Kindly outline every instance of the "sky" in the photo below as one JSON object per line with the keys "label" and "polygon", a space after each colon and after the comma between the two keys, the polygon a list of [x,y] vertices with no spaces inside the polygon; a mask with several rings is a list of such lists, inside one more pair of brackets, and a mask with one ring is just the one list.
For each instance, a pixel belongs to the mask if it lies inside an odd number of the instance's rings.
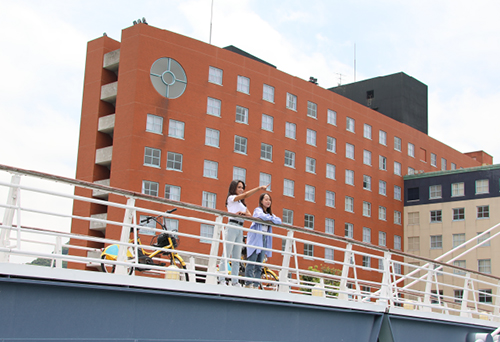
{"label": "sky", "polygon": [[494,162],[500,163],[500,144],[497,131],[500,126],[500,88],[497,83],[500,78],[500,22],[497,17],[500,12],[500,2],[495,0],[464,1],[460,0],[379,1],[365,0],[340,1],[334,0],[213,0],[213,16],[211,16],[212,0],[113,1],[109,0],[0,0],[0,47],[0,112],[2,145],[0,149],[0,164],[75,178],[86,49],[87,42],[106,34],[117,41],[121,40],[121,30],[132,25],[133,21],[144,17],[150,25],[171,31],[221,47],[234,45],[276,66],[279,70],[307,80],[312,76],[316,77],[320,86],[325,88],[404,71],[428,86],[429,106],[429,135],[461,152],[483,150],[494,157]]}

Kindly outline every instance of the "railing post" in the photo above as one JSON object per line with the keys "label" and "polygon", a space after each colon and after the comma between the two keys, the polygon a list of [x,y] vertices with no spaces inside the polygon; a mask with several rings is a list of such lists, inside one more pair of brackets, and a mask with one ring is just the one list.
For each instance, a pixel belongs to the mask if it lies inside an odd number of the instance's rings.
{"label": "railing post", "polygon": [[388,298],[392,298],[391,274],[390,267],[391,254],[387,250],[384,254],[383,264],[384,270],[382,279],[381,284],[381,288],[380,297],[377,301],[378,304],[387,306],[390,303]]}
{"label": "railing post", "polygon": [[[432,310],[429,306],[431,303],[430,296],[431,298],[432,281],[435,270],[434,269],[434,264],[429,263],[428,266],[427,279],[425,287],[424,299],[423,304],[424,302],[424,306],[422,306],[422,311],[429,312],[433,311]],[[439,296],[439,294],[437,291],[436,295]]]}
{"label": "railing post", "polygon": [[[288,276],[290,263],[290,259],[292,254],[293,239],[294,233],[292,230],[288,230],[286,239],[284,252],[283,256],[282,267],[279,273],[279,281],[282,282],[288,281]],[[289,292],[289,285],[279,284],[279,292]]]}
{"label": "railing post", "polygon": [[[59,236],[56,237],[56,242],[53,254],[61,255],[62,253],[62,244],[61,237]],[[51,266],[54,267],[58,268],[62,268],[62,259],[60,258],[53,258],[52,261]]]}
{"label": "railing post", "polygon": [[220,236],[223,227],[222,223],[223,217],[219,215],[215,219],[216,224],[214,227],[213,235],[212,238],[213,238],[211,246],[210,255],[208,263],[208,274],[206,278],[206,283],[211,284],[217,284],[217,277],[211,274],[217,273],[217,262],[220,240]]}
{"label": "railing post", "polygon": [[500,282],[499,282],[495,290],[495,295],[493,304],[494,306],[493,315],[494,313],[493,321],[497,321],[496,322],[500,321],[499,314],[500,316],[500,297],[499,299],[500,293]]}
{"label": "railing post", "polygon": [[[135,198],[127,198],[127,208],[125,212],[121,234],[120,243],[118,251],[117,260],[119,262],[125,262],[127,259],[127,253],[128,247],[122,244],[129,242],[130,234],[130,225],[136,223],[136,212],[135,208],[129,208],[135,206]],[[116,265],[116,274],[127,274],[127,267],[123,265]]]}
{"label": "railing post", "polygon": [[[14,214],[16,210],[15,208],[5,208],[4,216],[2,224],[10,228],[0,228],[0,247],[5,247],[9,246],[10,242],[10,235],[13,222]],[[14,207],[18,205],[19,197],[19,193],[20,175],[14,174],[11,178],[11,182],[12,186],[9,188],[9,192],[7,200],[7,205]],[[0,262],[9,262],[9,252],[0,252]],[[19,239],[20,230],[18,230],[18,237]],[[19,217],[17,222],[20,222]],[[20,215],[20,213],[17,214]]]}
{"label": "railing post", "polygon": [[352,257],[352,245],[353,244],[349,243],[346,246],[346,250],[344,256],[344,261],[342,271],[341,279],[339,287],[339,292],[340,290],[338,297],[340,299],[346,300],[348,299],[347,288],[347,281],[351,263]]}

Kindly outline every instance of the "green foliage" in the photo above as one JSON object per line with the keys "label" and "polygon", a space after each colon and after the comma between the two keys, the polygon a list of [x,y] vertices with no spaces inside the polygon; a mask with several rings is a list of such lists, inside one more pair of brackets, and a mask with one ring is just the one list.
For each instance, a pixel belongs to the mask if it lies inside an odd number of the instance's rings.
{"label": "green foliage", "polygon": [[[313,266],[315,267],[309,266],[308,269],[310,271],[333,275],[341,275],[341,270],[322,265],[321,264],[319,269],[317,265]],[[320,283],[320,278],[307,275],[300,276],[302,281],[310,283]],[[330,286],[339,287],[340,282],[336,280],[324,278],[324,286]],[[326,294],[330,296],[338,296],[338,292],[326,291]],[[310,288],[301,288],[301,291],[310,292],[313,290]]]}
{"label": "green foliage", "polygon": [[[51,267],[52,265],[52,259],[44,258],[38,258],[26,264],[33,265],[48,267]],[[63,255],[67,255],[69,250],[69,248],[65,246],[63,246],[62,249],[62,253]],[[62,268],[67,268],[67,261],[63,261],[62,266]]]}

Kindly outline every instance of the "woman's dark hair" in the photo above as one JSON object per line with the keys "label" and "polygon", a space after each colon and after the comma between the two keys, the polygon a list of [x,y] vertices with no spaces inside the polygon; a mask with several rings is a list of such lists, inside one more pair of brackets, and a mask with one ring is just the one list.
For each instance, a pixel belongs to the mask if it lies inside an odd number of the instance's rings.
{"label": "woman's dark hair", "polygon": [[[244,182],[240,180],[233,180],[230,184],[225,204],[227,208],[228,201],[227,203],[228,196],[237,195],[237,193],[236,191],[239,183],[242,183],[244,191],[246,187]],[[243,198],[240,202],[244,205],[246,206],[244,199]]]}
{"label": "woman's dark hair", "polygon": [[267,195],[272,203],[272,199],[269,193],[262,193],[259,198],[259,206],[263,209],[264,213],[270,214],[272,215],[271,204],[266,210],[262,205],[262,201],[265,195]]}

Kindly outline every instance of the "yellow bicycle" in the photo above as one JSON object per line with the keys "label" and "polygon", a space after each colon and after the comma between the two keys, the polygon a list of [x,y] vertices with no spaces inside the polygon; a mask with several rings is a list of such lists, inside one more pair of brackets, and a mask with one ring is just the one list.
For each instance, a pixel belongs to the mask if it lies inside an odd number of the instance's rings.
{"label": "yellow bicycle", "polygon": [[[139,264],[146,265],[166,266],[166,263],[160,262],[155,262],[153,258],[167,255],[171,265],[175,265],[179,268],[186,269],[186,264],[182,258],[177,252],[173,251],[179,244],[179,238],[168,232],[155,235],[151,240],[150,245],[162,249],[156,249],[151,252],[147,252],[143,247],[139,236],[136,240],[130,238],[129,243],[135,242],[139,247],[137,248],[138,254],[137,259]],[[117,265],[113,263],[106,263],[106,260],[116,261],[119,248],[118,243],[105,247],[101,254],[101,270],[106,273],[114,273]],[[167,231],[166,225],[159,221],[160,216],[156,217],[148,217],[140,222],[141,224],[148,223],[152,220],[162,227],[163,230]],[[130,276],[136,270],[142,272],[149,270],[149,268],[142,266],[129,266],[127,272]],[[135,252],[136,248],[132,247],[127,247],[127,257],[130,261],[135,259]],[[186,272],[182,272],[186,281],[189,281],[189,274]],[[166,212],[171,213],[177,209],[173,209]],[[133,227],[130,232],[133,233]],[[135,239],[136,234],[133,235]]]}

